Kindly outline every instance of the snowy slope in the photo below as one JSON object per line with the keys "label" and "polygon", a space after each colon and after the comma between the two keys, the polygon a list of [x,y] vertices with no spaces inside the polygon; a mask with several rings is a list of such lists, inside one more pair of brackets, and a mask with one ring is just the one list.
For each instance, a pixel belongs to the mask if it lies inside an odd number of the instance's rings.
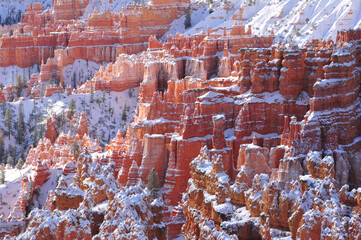
{"label": "snowy slope", "polygon": [[21,170],[21,171],[15,168],[13,169],[6,169],[5,172],[5,184],[0,185],[0,218],[2,214],[5,220],[6,219],[15,205],[17,199],[18,199],[21,188],[21,176],[28,176],[31,172],[31,168],[29,167]]}
{"label": "snowy slope", "polygon": [[43,8],[44,10],[51,7],[52,5],[52,0],[18,0],[14,1],[8,0],[0,0],[0,22],[2,25],[7,24],[11,24],[18,23],[20,19],[20,17],[19,13],[25,14],[26,4],[37,2],[38,2],[43,4]]}
{"label": "snowy slope", "polygon": [[[134,0],[114,0],[111,2],[108,0],[90,0],[88,5],[85,10],[85,12],[81,18],[82,19],[86,19],[89,13],[93,13],[95,7],[100,12],[102,12],[109,9],[110,11],[115,13],[119,13],[122,8],[126,9],[127,5],[132,3],[133,2],[140,4],[140,0],[132,1]],[[149,1],[148,0],[144,0],[144,4],[145,4]]]}
{"label": "snowy slope", "polygon": [[[10,138],[7,133],[4,138],[5,147],[5,151],[10,151],[10,145],[16,148],[16,156],[12,156],[16,162],[21,155],[21,147],[27,149],[30,145],[34,144],[35,116],[43,116],[37,120],[37,130],[40,135],[41,124],[46,131],[46,123],[47,119],[55,114],[59,120],[63,113],[67,110],[71,99],[76,99],[76,114],[84,112],[87,118],[89,135],[92,139],[97,138],[101,146],[109,143],[111,139],[115,137],[118,130],[125,132],[127,126],[133,117],[138,99],[139,88],[135,88],[126,90],[122,92],[109,92],[109,93],[98,91],[94,93],[94,101],[90,104],[90,94],[76,94],[67,96],[67,93],[59,94],[55,94],[51,97],[36,100],[32,99],[27,99],[23,101],[24,117],[26,133],[25,140],[22,146],[18,144],[15,138],[17,131],[16,129],[19,109],[19,101],[15,102],[6,103],[0,106],[0,128],[2,132],[6,133],[6,128],[4,116],[6,108],[10,108],[12,113],[13,125]],[[64,129],[59,128],[65,132],[71,130],[76,133],[76,129],[72,129],[71,123],[67,119]],[[46,132],[42,132],[42,138]]]}
{"label": "snowy slope", "polygon": [[334,41],[338,30],[349,28],[353,29],[361,27],[361,6],[360,1],[344,0],[257,0],[253,1],[249,0],[232,0],[228,1],[220,0],[214,0],[213,4],[209,4],[207,0],[192,0],[193,4],[191,18],[192,26],[185,30],[184,25],[185,16],[175,20],[167,34],[174,34],[178,32],[188,35],[197,34],[208,27],[218,30],[221,34],[221,28],[226,27],[229,31],[236,20],[232,20],[232,14],[239,14],[238,8],[244,8],[241,22],[246,26],[251,25],[253,34],[258,36],[267,35],[273,31],[276,36],[275,42],[292,42],[302,44],[311,39],[316,38],[328,39],[330,36]]}

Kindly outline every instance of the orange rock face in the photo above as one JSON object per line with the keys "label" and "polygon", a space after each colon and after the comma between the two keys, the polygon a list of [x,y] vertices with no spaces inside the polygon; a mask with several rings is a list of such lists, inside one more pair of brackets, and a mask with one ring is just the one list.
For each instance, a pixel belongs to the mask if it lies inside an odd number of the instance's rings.
{"label": "orange rock face", "polygon": [[[361,143],[360,76],[361,62],[360,53],[361,31],[339,32],[335,45],[332,41],[313,41],[300,48],[295,46],[271,45],[273,36],[259,38],[252,35],[251,30],[236,22],[229,33],[215,34],[210,29],[196,36],[170,35],[164,43],[156,40],[167,31],[172,21],[182,16],[190,1],[154,0],[146,6],[131,5],[119,13],[93,11],[86,20],[73,20],[83,14],[87,1],[54,1],[54,12],[41,12],[38,4],[27,7],[27,13],[18,27],[31,34],[22,34],[15,32],[14,36],[3,37],[0,46],[0,58],[4,67],[13,64],[23,67],[42,62],[39,77],[32,75],[28,85],[28,96],[36,97],[41,95],[40,84],[48,84],[44,94],[49,96],[62,89],[64,67],[79,59],[97,62],[113,62],[100,68],[91,79],[77,89],[73,93],[88,93],[92,90],[120,91],[136,87],[140,88],[137,113],[124,136],[119,132],[102,153],[101,147],[88,136],[88,125],[85,114],[76,114],[71,121],[77,135],[58,133],[55,116],[47,120],[46,139],[39,141],[38,147],[30,149],[25,165],[32,166],[33,176],[23,180],[22,192],[8,220],[6,230],[19,234],[22,227],[9,227],[15,219],[25,221],[27,213],[26,207],[34,192],[48,180],[51,169],[61,169],[63,174],[53,193],[48,195],[46,210],[33,211],[23,236],[30,235],[36,228],[36,235],[51,239],[56,238],[108,239],[165,238],[165,226],[169,227],[173,238],[181,232],[186,239],[271,239],[277,233],[301,239],[331,239],[360,237],[360,190],[355,190],[361,183],[358,174],[361,168]],[[142,188],[153,166],[157,172],[163,200],[151,201],[149,191]],[[4,91],[4,99],[11,97],[16,89],[10,84]],[[75,141],[83,154],[75,155],[70,147]],[[234,20],[242,20],[243,8],[233,15]],[[38,224],[51,218],[57,225]],[[55,78],[59,78],[60,87],[49,84]],[[35,56],[30,60],[22,60],[24,54]]]}
{"label": "orange rock face", "polygon": [[58,133],[58,129],[57,124],[56,117],[52,116],[54,117],[48,118],[47,123],[46,129],[45,138],[49,139],[52,143],[57,139]]}

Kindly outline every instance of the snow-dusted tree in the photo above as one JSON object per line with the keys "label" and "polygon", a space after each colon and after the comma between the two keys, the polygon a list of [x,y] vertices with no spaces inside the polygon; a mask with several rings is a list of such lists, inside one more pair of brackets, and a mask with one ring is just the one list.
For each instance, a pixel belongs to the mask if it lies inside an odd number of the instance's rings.
{"label": "snow-dusted tree", "polygon": [[147,178],[148,182],[147,187],[149,190],[151,194],[152,199],[153,199],[157,198],[158,186],[158,175],[154,167],[153,167],[150,172]]}
{"label": "snow-dusted tree", "polygon": [[94,93],[93,84],[91,80],[89,80],[90,82],[90,103],[93,103],[94,99]]}
{"label": "snow-dusted tree", "polygon": [[10,164],[8,165],[13,166],[14,165],[14,161],[12,157],[10,156],[8,156],[7,160],[7,164]]}
{"label": "snow-dusted tree", "polygon": [[76,79],[76,74],[74,70],[72,80],[72,85],[73,89],[76,89],[76,84],[77,80]]}
{"label": "snow-dusted tree", "polygon": [[79,155],[80,151],[80,147],[78,143],[77,142],[73,142],[75,143],[72,143],[71,148],[71,150],[73,154],[75,159],[77,159]]}
{"label": "snow-dusted tree", "polygon": [[21,170],[24,164],[24,160],[21,158],[19,158],[18,162],[15,167],[20,170],[20,168]]}
{"label": "snow-dusted tree", "polygon": [[63,132],[65,132],[65,127],[66,121],[65,112],[63,109],[61,117],[61,127]]}
{"label": "snow-dusted tree", "polygon": [[105,91],[102,91],[102,101],[104,104],[105,100]]}
{"label": "snow-dusted tree", "polygon": [[18,117],[17,128],[17,139],[19,143],[23,143],[25,140],[25,133],[26,135],[25,126],[24,117],[23,108],[23,104],[24,103],[20,102],[19,107]]}
{"label": "snow-dusted tree", "polygon": [[69,104],[68,111],[68,117],[71,119],[75,113],[76,105],[76,101],[75,99],[71,99]]}
{"label": "snow-dusted tree", "polygon": [[42,138],[44,136],[45,130],[45,126],[46,125],[42,124],[40,126],[38,139]]}
{"label": "snow-dusted tree", "polygon": [[16,76],[16,81],[15,85],[16,85],[17,96],[18,98],[22,95],[21,94],[23,87],[21,79],[21,76],[19,75]]}
{"label": "snow-dusted tree", "polygon": [[[22,84],[24,88],[27,84],[27,79],[25,75],[25,72],[22,77]],[[29,79],[30,77],[30,71],[29,73]]]}
{"label": "snow-dusted tree", "polygon": [[122,120],[125,121],[126,121],[128,116],[127,115],[127,111],[126,113],[127,106],[125,102],[122,113]]}
{"label": "snow-dusted tree", "polygon": [[0,185],[5,183],[5,172],[3,168],[0,168]]}
{"label": "snow-dusted tree", "polygon": [[10,107],[9,106],[6,110],[5,115],[5,124],[7,128],[9,135],[9,139],[10,137],[11,132],[12,120],[12,116]]}
{"label": "snow-dusted tree", "polygon": [[5,155],[4,142],[2,134],[1,133],[0,140],[0,163],[4,163],[5,162],[4,155]]}
{"label": "snow-dusted tree", "polygon": [[185,16],[185,19],[184,26],[186,30],[188,28],[191,27],[191,18],[190,9],[188,6],[187,12]]}
{"label": "snow-dusted tree", "polygon": [[34,127],[33,142],[33,146],[36,147],[36,144],[38,140],[38,132],[37,121],[37,117],[35,117],[34,120]]}

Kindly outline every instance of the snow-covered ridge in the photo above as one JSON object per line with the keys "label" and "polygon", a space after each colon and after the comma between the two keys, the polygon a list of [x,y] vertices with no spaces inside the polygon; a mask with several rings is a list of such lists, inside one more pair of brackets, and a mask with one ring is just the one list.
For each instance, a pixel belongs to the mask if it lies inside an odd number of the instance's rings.
{"label": "snow-covered ridge", "polygon": [[335,41],[337,32],[344,29],[355,29],[361,27],[361,19],[360,15],[361,7],[359,1],[343,0],[258,0],[254,1],[246,0],[232,0],[226,1],[218,0],[214,0],[212,4],[206,4],[210,1],[202,0],[198,1],[192,0],[191,27],[184,29],[185,16],[175,21],[167,34],[174,34],[178,31],[186,35],[190,35],[198,33],[204,30],[208,27],[221,33],[221,28],[226,27],[229,31],[235,22],[246,25],[246,30],[249,25],[252,27],[252,33],[258,36],[268,35],[273,32],[276,36],[275,41],[288,42],[303,44],[309,40],[317,38],[320,39],[326,39],[331,38]]}
{"label": "snow-covered ridge", "polygon": [[19,22],[21,18],[21,15],[25,13],[26,5],[29,4],[36,3],[34,2],[42,3],[43,7],[44,10],[51,7],[52,5],[52,0],[18,0],[14,1],[4,0],[0,0],[0,24],[3,25],[5,24],[8,25],[14,24]]}

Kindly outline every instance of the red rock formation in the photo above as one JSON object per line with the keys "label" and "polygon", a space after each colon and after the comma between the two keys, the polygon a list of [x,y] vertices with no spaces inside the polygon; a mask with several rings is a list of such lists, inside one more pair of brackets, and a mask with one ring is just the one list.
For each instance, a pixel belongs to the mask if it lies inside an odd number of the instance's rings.
{"label": "red rock formation", "polygon": [[84,195],[83,191],[82,191],[78,188],[73,187],[69,187],[65,181],[65,180],[61,179],[59,182],[58,186],[56,188],[54,193],[55,197],[54,196],[55,204],[55,208],[60,209],[58,210],[76,209],[78,208],[80,203],[83,201]]}
{"label": "red rock formation", "polygon": [[58,134],[58,130],[56,118],[55,116],[54,116],[47,119],[47,124],[46,129],[45,138],[49,139],[53,144],[57,138]]}
{"label": "red rock formation", "polygon": [[132,164],[132,165],[129,170],[128,180],[127,183],[127,187],[130,186],[134,186],[138,185],[140,181],[139,174],[139,169],[136,162],[134,160]]}
{"label": "red rock formation", "polygon": [[33,191],[34,191],[40,188],[49,178],[50,174],[49,167],[47,164],[48,163],[42,163],[41,160],[38,160],[32,168],[33,173],[32,178],[32,187]]}
{"label": "red rock formation", "polygon": [[[61,26],[53,22],[54,18],[50,13],[41,13],[50,17],[47,29],[41,28],[44,32],[52,30],[50,22],[62,33],[68,27],[73,30],[58,36],[60,42],[66,42],[64,50],[56,50],[53,58],[42,64],[39,82],[46,83],[57,75],[62,79],[62,68],[80,58],[97,62],[114,61],[106,67],[101,67],[94,77],[73,93],[89,93],[91,84],[95,90],[109,90],[122,91],[130,87],[140,87],[139,103],[134,121],[129,126],[125,140],[119,133],[106,148],[107,152],[93,160],[90,153],[101,151],[99,146],[88,138],[86,117],[75,115],[73,121],[78,127],[78,135],[54,134],[53,118],[48,121],[47,135],[54,145],[48,140],[40,141],[38,147],[30,150],[26,165],[38,166],[33,185],[38,187],[46,181],[46,166],[53,168],[64,166],[64,174],[76,171],[73,186],[67,186],[62,180],[54,193],[57,209],[80,208],[80,212],[99,219],[89,227],[95,239],[125,236],[131,238],[162,237],[160,223],[164,210],[164,220],[172,229],[172,236],[177,235],[177,220],[185,221],[183,232],[186,238],[271,238],[272,228],[289,231],[293,238],[325,239],[343,236],[351,238],[360,234],[360,195],[342,188],[337,196],[338,188],[347,183],[357,187],[361,184],[357,174],[360,169],[360,107],[359,48],[350,47],[361,38],[358,32],[338,33],[337,47],[331,42],[314,41],[301,48],[276,45],[271,48],[251,49],[247,47],[269,47],[274,37],[256,38],[243,25],[235,24],[229,34],[225,30],[222,37],[209,31],[196,36],[186,37],[180,34],[168,37],[164,44],[155,39],[164,33],[172,20],[181,16],[189,1],[167,2],[158,0],[144,7],[132,5],[120,14],[93,12],[88,20],[71,27],[65,20]],[[144,182],[153,166],[157,171],[165,205],[150,204],[150,195],[137,184],[141,178]],[[72,164],[75,157],[68,146],[75,141],[88,151],[79,157],[76,168]],[[37,6],[25,16],[22,25],[34,26],[44,19],[35,17]],[[25,200],[21,197],[12,217],[22,219]],[[134,56],[123,54],[114,60],[119,53],[136,52],[143,47],[149,36],[148,51]],[[20,34],[15,43],[25,47],[31,46],[30,40]],[[72,18],[68,10],[58,6],[59,18]],[[31,94],[37,96],[37,80],[35,76],[31,79]],[[178,206],[183,192],[187,192],[183,199],[184,220]],[[108,212],[96,214],[93,210],[108,204]],[[159,19],[159,28],[148,31],[153,19]],[[60,222],[58,231],[66,231],[69,222]],[[235,20],[242,19],[242,9],[233,16]],[[4,40],[4,47],[12,48],[11,41]],[[137,208],[134,199],[140,199],[142,208]],[[8,86],[7,94],[13,94],[14,86]],[[147,226],[140,229],[134,222],[141,222]],[[127,187],[118,189],[115,182]],[[71,14],[78,15],[81,7]],[[76,219],[86,218],[77,214]],[[131,48],[127,43],[136,43]],[[86,231],[84,238],[90,237]]]}
{"label": "red rock formation", "polygon": [[84,135],[88,135],[88,124],[86,116],[84,112],[80,115],[80,116],[78,124],[79,128],[78,126],[77,134],[82,138]]}
{"label": "red rock formation", "polygon": [[85,9],[89,2],[89,1],[72,0],[68,1],[62,0],[55,0],[53,1],[54,15],[54,20],[67,20],[76,19],[79,17],[83,15]]}

